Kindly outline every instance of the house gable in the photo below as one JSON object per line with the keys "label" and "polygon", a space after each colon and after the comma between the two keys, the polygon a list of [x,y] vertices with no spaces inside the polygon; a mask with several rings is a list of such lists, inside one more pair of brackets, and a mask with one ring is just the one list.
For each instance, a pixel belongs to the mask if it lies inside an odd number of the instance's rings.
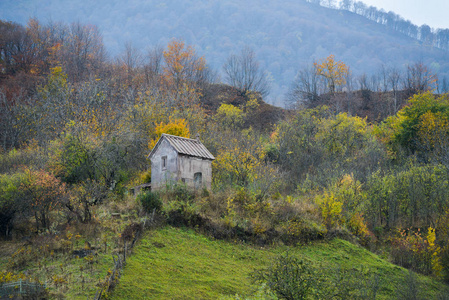
{"label": "house gable", "polygon": [[209,188],[211,187],[212,168],[211,163],[215,158],[198,139],[190,139],[171,135],[163,134],[154,147],[148,156],[151,162],[152,189],[159,189],[168,182],[174,182],[181,181],[190,187],[197,188],[201,186]]}
{"label": "house gable", "polygon": [[158,149],[160,143],[164,140],[168,141],[173,148],[180,154],[195,157],[201,158],[203,159],[214,160],[215,158],[201,142],[197,139],[192,139],[171,135],[166,134],[162,134],[160,138],[153,149],[147,157],[151,159],[152,154]]}

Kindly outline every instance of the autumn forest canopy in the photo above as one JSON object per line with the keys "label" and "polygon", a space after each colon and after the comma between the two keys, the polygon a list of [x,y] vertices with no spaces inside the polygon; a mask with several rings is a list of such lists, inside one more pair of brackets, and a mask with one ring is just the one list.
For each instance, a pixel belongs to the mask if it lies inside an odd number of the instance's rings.
{"label": "autumn forest canopy", "polygon": [[[37,2],[30,0],[2,0],[0,4],[0,19],[14,21],[26,27],[30,15],[44,23],[65,24],[76,22],[95,25],[101,33],[110,60],[125,52],[127,42],[145,55],[148,49],[157,45],[163,47],[169,43],[173,37],[184,40],[186,44],[193,45],[200,56],[204,56],[210,67],[223,77],[222,67],[231,54],[237,54],[247,46],[253,49],[270,85],[270,92],[264,101],[279,106],[284,106],[284,95],[299,70],[305,68],[315,61],[333,55],[347,64],[355,80],[364,74],[369,77],[378,73],[382,66],[403,71],[408,66],[420,61],[438,74],[441,82],[449,75],[449,64],[447,58],[449,30],[444,28],[432,28],[426,25],[418,26],[391,11],[387,12],[354,0],[302,0],[268,1],[250,0],[243,2],[236,0],[192,0],[178,1],[134,0],[130,3],[102,0],[92,1],[82,0],[70,3],[60,0],[44,0]],[[380,80],[368,78],[377,90]]]}
{"label": "autumn forest canopy", "polygon": [[[122,52],[112,58],[107,55],[101,33],[97,27],[81,23],[45,23],[31,18],[26,25],[0,20],[0,237],[5,240],[19,240],[25,236],[64,236],[66,229],[89,224],[102,224],[99,211],[105,207],[132,211],[139,217],[155,214],[166,224],[191,227],[217,239],[239,240],[260,245],[284,244],[293,245],[337,237],[348,239],[384,256],[394,263],[447,283],[449,279],[449,109],[448,82],[423,61],[415,61],[401,67],[381,66],[371,74],[353,75],[349,64],[335,54],[323,56],[296,70],[284,95],[286,109],[269,105],[263,100],[270,91],[270,82],[258,59],[258,50],[247,44],[228,56],[220,69],[214,69],[195,47],[180,39],[171,39],[167,44],[144,50],[125,42]],[[148,154],[163,133],[195,138],[196,134],[214,156],[212,189],[192,192],[181,184],[167,187],[164,191],[143,193],[136,198],[131,192],[132,188],[151,181]],[[31,250],[14,255],[7,272],[0,273],[0,283],[23,269],[29,259],[23,259],[20,264],[13,258],[35,254]],[[105,253],[108,246],[106,235],[96,239],[104,239]],[[118,234],[125,242],[127,229]],[[381,15],[383,22],[390,22],[388,15]],[[72,235],[65,240],[73,248]],[[65,249],[61,241],[55,252]]]}

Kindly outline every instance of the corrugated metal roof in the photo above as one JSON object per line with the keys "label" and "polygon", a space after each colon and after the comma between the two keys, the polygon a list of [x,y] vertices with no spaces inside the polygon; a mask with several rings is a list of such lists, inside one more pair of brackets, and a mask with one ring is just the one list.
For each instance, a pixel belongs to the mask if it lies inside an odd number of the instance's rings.
{"label": "corrugated metal roof", "polygon": [[177,136],[167,134],[163,134],[152,151],[149,155],[149,158],[160,143],[164,137],[173,147],[179,154],[187,155],[207,159],[214,160],[215,158],[199,140],[195,139],[191,139]]}

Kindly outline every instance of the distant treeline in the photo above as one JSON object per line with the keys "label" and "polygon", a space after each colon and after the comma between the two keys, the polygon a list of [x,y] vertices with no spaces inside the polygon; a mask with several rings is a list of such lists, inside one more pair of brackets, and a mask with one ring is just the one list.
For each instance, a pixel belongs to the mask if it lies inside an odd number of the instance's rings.
{"label": "distant treeline", "polygon": [[388,28],[395,30],[417,40],[421,41],[424,45],[428,45],[442,49],[447,50],[449,49],[449,29],[440,29],[442,28],[435,29],[425,24],[418,26],[405,19],[399,15],[391,11],[387,12],[381,8],[380,10],[373,6],[369,6],[360,1],[346,0],[340,0],[337,6],[336,0],[305,0],[308,2],[318,4],[325,7],[349,11],[355,13],[375,22],[384,25]]}

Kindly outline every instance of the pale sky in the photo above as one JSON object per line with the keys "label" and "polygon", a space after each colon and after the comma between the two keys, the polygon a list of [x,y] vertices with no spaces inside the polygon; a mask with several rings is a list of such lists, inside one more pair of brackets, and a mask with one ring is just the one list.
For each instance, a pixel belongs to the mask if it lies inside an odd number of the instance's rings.
{"label": "pale sky", "polygon": [[414,24],[419,26],[426,24],[434,28],[449,28],[449,0],[358,0],[370,6],[374,6],[378,8],[382,8],[386,11],[392,11],[401,16],[405,19],[409,20]]}

